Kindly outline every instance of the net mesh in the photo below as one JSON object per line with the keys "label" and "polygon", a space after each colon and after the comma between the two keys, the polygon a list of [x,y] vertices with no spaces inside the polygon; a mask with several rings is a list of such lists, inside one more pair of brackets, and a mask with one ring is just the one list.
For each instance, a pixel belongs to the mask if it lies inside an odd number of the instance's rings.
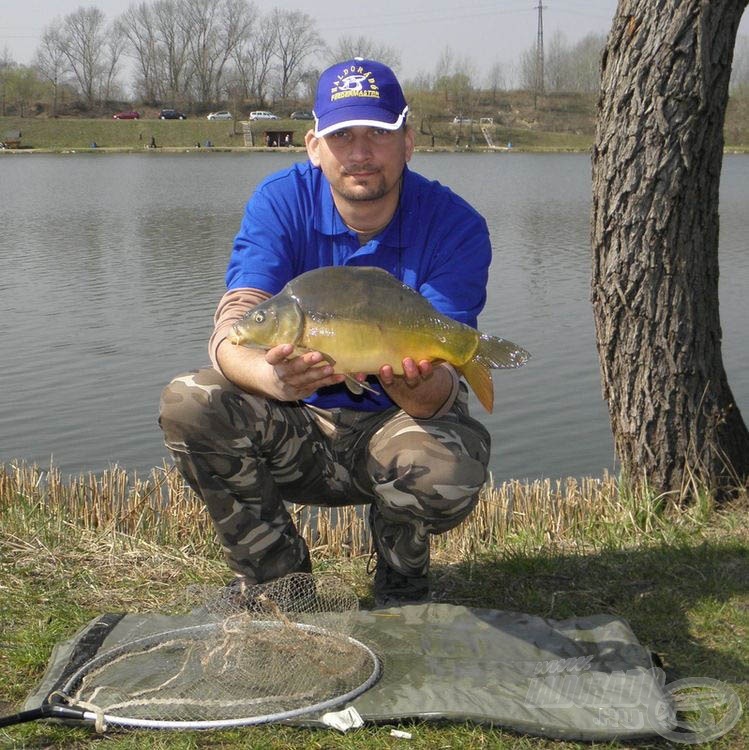
{"label": "net mesh", "polygon": [[205,606],[213,621],[133,640],[94,658],[72,677],[63,692],[69,702],[106,714],[108,723],[134,724],[145,723],[258,723],[307,713],[342,703],[373,685],[379,674],[379,663],[371,650],[348,634],[357,604],[356,595],[335,578],[315,578],[305,574],[295,574],[273,582],[250,588],[230,587],[210,596]]}

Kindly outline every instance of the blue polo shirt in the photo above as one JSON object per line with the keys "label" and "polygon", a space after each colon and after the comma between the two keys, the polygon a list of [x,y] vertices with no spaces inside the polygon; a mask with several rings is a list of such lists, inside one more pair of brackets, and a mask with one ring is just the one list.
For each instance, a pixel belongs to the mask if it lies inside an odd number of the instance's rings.
{"label": "blue polo shirt", "polygon": [[[485,302],[491,251],[488,229],[482,216],[452,190],[405,168],[399,206],[389,225],[366,244],[361,246],[357,235],[346,227],[334,204],[329,184],[321,170],[306,161],[270,176],[261,182],[247,204],[241,226],[235,240],[226,275],[227,289],[254,287],[275,295],[291,279],[309,270],[332,265],[375,266],[385,269],[422,294],[441,313],[474,327]],[[319,390],[307,402],[326,409],[340,407],[377,412],[394,404],[382,391],[375,378],[370,378],[380,396],[366,392],[360,396],[352,395],[344,384]]]}

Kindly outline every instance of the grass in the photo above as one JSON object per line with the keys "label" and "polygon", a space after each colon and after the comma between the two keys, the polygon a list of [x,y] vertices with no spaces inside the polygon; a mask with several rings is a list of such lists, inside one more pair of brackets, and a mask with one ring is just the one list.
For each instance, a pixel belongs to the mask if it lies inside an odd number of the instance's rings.
{"label": "grass", "polygon": [[[213,145],[212,151],[247,149],[241,124],[227,121],[209,121],[202,117],[189,118],[183,121],[163,121],[156,119],[127,120],[119,121],[103,118],[34,118],[0,117],[0,136],[9,131],[20,130],[22,134],[22,150],[31,149],[45,151],[93,151],[92,144],[97,143],[97,152],[118,151],[144,151],[154,137],[157,146],[156,153],[166,150],[208,151],[203,145],[210,140]],[[512,141],[513,149],[529,151],[586,151],[593,145],[591,133],[551,132],[497,125],[493,131],[494,142],[501,147]],[[469,128],[464,127],[458,145],[456,141],[457,131],[447,123],[435,128],[434,150],[482,150],[487,146],[478,126],[474,126],[472,135]],[[304,136],[313,123],[309,121],[280,120],[271,122],[259,121],[251,123],[254,149],[264,148],[264,131],[269,130],[288,130],[293,132],[292,144],[298,147],[304,146]],[[416,128],[417,148],[432,149],[431,136],[420,133]],[[19,152],[8,150],[7,155]]]}
{"label": "grass", "polygon": [[[494,123],[490,131],[494,143],[500,148],[511,142],[515,151],[589,151],[593,145],[597,110],[597,96],[593,94],[550,92],[538,97],[527,91],[506,91],[490,96],[486,91],[471,114],[475,124],[458,129],[451,125],[452,115],[446,103],[428,118],[422,108],[429,100],[414,103],[411,116],[418,150],[483,151],[488,148],[477,121],[482,117],[491,117]],[[21,130],[23,149],[58,151],[87,151],[95,141],[100,150],[132,151],[144,149],[154,137],[158,152],[165,150],[197,150],[196,145],[211,140],[215,150],[245,149],[241,122],[208,121],[204,115],[191,113],[185,121],[162,121],[157,118],[158,109],[140,108],[142,118],[136,121],[114,121],[110,112],[90,113],[101,116],[78,117],[73,114],[53,118],[45,114],[28,117],[0,117],[0,139],[4,133]],[[724,130],[726,152],[749,153],[749,96],[742,92],[735,92],[728,101]],[[301,148],[312,121],[274,120],[252,122],[255,148],[264,148],[263,132],[270,129],[293,131],[293,144]]]}
{"label": "grass", "polygon": [[[478,509],[464,526],[434,540],[432,578],[437,599],[454,603],[519,611],[556,619],[598,613],[613,613],[628,620],[641,642],[659,654],[671,681],[683,677],[711,677],[732,684],[746,706],[749,696],[749,509],[746,495],[727,508],[712,508],[709,499],[683,508],[672,499],[624,486],[613,476],[580,480],[515,482],[486,487]],[[0,470],[0,716],[16,710],[40,679],[53,646],[99,614],[112,611],[160,611],[179,598],[189,584],[221,585],[228,576],[204,511],[175,473],[164,465],[141,479],[115,467],[100,475],[62,477],[59,472],[11,462]],[[221,748],[452,748],[565,749],[588,746],[515,735],[501,729],[457,723],[407,723],[398,727],[412,733],[411,742],[391,738],[390,727],[369,727],[347,734],[273,726],[220,732],[130,732],[106,735],[107,748]],[[311,545],[316,570],[335,573],[355,588],[363,607],[371,606],[371,579],[366,570],[370,541],[359,513],[346,508],[314,515],[296,508],[297,522]],[[103,742],[91,729],[37,723],[0,729],[0,748],[96,748]],[[749,721],[745,715],[729,734],[707,746],[719,750],[739,750],[749,746]],[[639,748],[668,747],[662,742],[638,743]],[[623,747],[604,743],[595,747]]]}
{"label": "grass", "polygon": [[[208,140],[212,141],[216,148],[229,148],[244,147],[244,138],[241,125],[228,121],[209,121],[204,118],[193,118],[185,120],[164,121],[157,119],[125,120],[121,121],[103,118],[0,118],[0,134],[14,129],[22,131],[22,145],[26,148],[53,150],[89,149],[94,141],[100,149],[143,150],[150,144],[153,136],[158,147],[192,149]],[[290,121],[278,122],[278,129],[294,129],[296,143],[301,145],[309,123]],[[267,125],[253,123],[253,129],[259,140],[261,132],[268,129]]]}

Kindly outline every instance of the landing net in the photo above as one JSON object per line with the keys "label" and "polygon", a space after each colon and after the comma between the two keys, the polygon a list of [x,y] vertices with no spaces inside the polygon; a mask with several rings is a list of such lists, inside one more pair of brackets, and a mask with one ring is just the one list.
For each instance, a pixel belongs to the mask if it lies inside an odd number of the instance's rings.
{"label": "landing net", "polygon": [[353,592],[336,579],[297,574],[244,591],[234,590],[213,595],[207,605],[217,621],[138,638],[96,656],[71,676],[55,699],[86,710],[101,731],[108,725],[163,728],[215,728],[280,721],[342,705],[369,689],[380,676],[380,662],[371,649],[348,634],[357,601]]}

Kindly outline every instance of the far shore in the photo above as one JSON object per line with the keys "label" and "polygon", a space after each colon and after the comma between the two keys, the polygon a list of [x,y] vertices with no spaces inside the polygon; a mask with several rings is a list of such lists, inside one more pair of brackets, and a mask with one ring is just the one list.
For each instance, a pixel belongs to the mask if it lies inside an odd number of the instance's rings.
{"label": "far shore", "polygon": [[[300,146],[282,147],[252,146],[164,146],[135,148],[127,146],[111,146],[97,147],[46,147],[38,148],[0,149],[0,155],[42,154],[103,153],[108,154],[137,153],[245,153],[305,153],[305,148]],[[587,153],[591,148],[560,147],[493,147],[472,145],[463,147],[431,147],[417,146],[414,153],[513,153]]]}
{"label": "far shore", "polygon": [[[116,146],[100,146],[23,147],[19,148],[0,148],[0,156],[11,156],[43,154],[128,154],[147,153],[151,154],[240,153],[295,153],[304,154],[307,150],[302,146],[279,147],[257,146],[186,146],[180,145],[148,147]],[[463,146],[416,146],[414,152],[419,154],[432,153],[473,154],[552,153],[591,153],[592,145],[582,147],[570,145],[566,146],[543,145],[497,146],[491,147],[478,144],[467,144]],[[731,154],[739,155],[749,153],[749,144],[739,146],[726,146],[723,151],[724,155]]]}
{"label": "far shore", "polygon": [[[7,148],[0,148],[0,154],[139,153],[276,153],[285,151],[304,153],[305,136],[314,123],[286,118],[274,121],[208,121],[205,117],[193,116],[177,121],[161,120],[146,116],[133,120],[117,120],[101,117],[4,116],[0,118],[0,143],[6,142]],[[510,154],[515,153],[591,153],[595,142],[595,110],[590,102],[581,107],[582,115],[574,108],[519,109],[518,113],[503,110],[499,116],[476,119],[456,126],[450,119],[430,120],[413,116],[416,153]],[[724,153],[749,153],[749,135],[743,126],[743,118],[738,112],[726,119]],[[273,146],[265,145],[272,140],[290,145]]]}

